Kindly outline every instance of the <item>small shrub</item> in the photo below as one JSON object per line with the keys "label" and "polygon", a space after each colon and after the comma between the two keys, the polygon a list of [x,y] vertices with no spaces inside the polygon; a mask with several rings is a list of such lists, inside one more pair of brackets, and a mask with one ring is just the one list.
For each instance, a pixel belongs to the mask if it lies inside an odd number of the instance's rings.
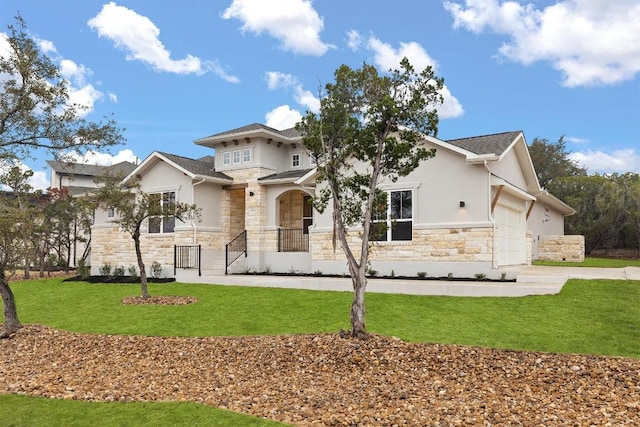
{"label": "small shrub", "polygon": [[81,279],[83,280],[87,279],[90,275],[90,267],[86,265],[86,260],[80,259],[78,261],[76,270]]}
{"label": "small shrub", "polygon": [[427,275],[427,273],[425,272],[418,272],[417,275],[417,277],[421,279],[425,279]]}
{"label": "small shrub", "polygon": [[271,269],[270,265],[267,265],[264,270],[264,273],[267,274],[271,274]]}
{"label": "small shrub", "polygon": [[447,278],[449,280],[453,280],[454,276],[453,277],[453,273],[448,273]]}
{"label": "small shrub", "polygon": [[391,278],[395,277],[395,272],[392,268],[390,275],[390,277],[393,277]]}
{"label": "small shrub", "polygon": [[506,278],[507,273],[504,272],[501,274],[500,281],[504,281],[508,280]]}
{"label": "small shrub", "polygon": [[137,280],[138,278],[138,274],[137,267],[134,265],[132,265],[128,267],[128,273],[130,277],[134,280]]}
{"label": "small shrub", "polygon": [[313,275],[318,276],[322,276],[322,272],[321,270],[317,270],[313,272]]}
{"label": "small shrub", "polygon": [[150,268],[151,277],[157,279],[161,277],[162,275],[162,267],[160,263],[156,261],[153,261]]}
{"label": "small shrub", "polygon": [[292,265],[288,271],[288,274],[295,275],[301,274],[300,273],[300,271],[298,270],[293,266]]}
{"label": "small shrub", "polygon": [[486,274],[482,273],[476,273],[475,276],[476,280],[481,281],[486,279]]}
{"label": "small shrub", "polygon": [[113,274],[114,278],[120,278],[124,277],[125,273],[125,267],[123,266],[118,266],[113,270]]}
{"label": "small shrub", "polygon": [[105,263],[99,268],[100,275],[105,276],[109,276],[111,275],[112,267],[110,263]]}
{"label": "small shrub", "polygon": [[376,277],[378,275],[378,271],[374,269],[370,269],[369,268],[368,273],[371,277]]}

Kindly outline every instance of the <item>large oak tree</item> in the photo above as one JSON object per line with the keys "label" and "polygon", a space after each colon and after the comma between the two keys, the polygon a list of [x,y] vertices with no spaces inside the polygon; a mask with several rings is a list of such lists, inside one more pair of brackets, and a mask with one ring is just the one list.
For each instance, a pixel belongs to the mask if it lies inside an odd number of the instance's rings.
{"label": "large oak tree", "polygon": [[[14,25],[8,25],[8,34],[0,34],[4,48],[0,51],[0,125],[0,162],[16,164],[33,155],[35,151],[46,151],[56,158],[63,158],[71,152],[82,153],[115,145],[123,141],[122,131],[113,120],[92,121],[84,118],[88,107],[71,103],[69,95],[69,84],[61,75],[59,69],[51,59],[41,52],[34,40],[29,36],[25,22],[19,15]],[[9,337],[20,328],[14,297],[9,286],[6,269],[12,265],[4,263],[0,266],[0,291],[4,307],[4,322],[0,337]],[[1,244],[6,245],[1,249],[5,255],[10,253],[14,234],[22,231],[16,229],[17,222],[5,220],[4,215],[0,225],[0,233],[3,237]],[[6,258],[10,264],[20,261]]]}

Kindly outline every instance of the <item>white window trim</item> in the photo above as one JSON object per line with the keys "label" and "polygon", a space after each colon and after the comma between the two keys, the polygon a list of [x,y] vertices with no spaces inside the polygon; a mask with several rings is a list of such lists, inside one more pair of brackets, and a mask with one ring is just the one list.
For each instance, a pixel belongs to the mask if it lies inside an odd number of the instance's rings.
{"label": "white window trim", "polygon": [[231,165],[231,153],[230,151],[226,151],[222,153],[223,159],[223,164],[224,166],[228,166]]}
{"label": "white window trim", "polygon": [[[147,224],[147,234],[151,236],[163,235],[167,234],[171,234],[175,233],[175,229],[177,226],[177,218],[174,217],[174,230],[172,231],[164,232],[164,218],[160,216],[160,224],[159,231],[153,233],[149,231],[149,224]],[[154,191],[147,194],[160,194],[160,202],[163,203],[162,195],[166,193],[174,193],[174,203],[178,203],[178,192],[174,188],[169,190],[164,190]],[[154,216],[147,219],[147,223],[153,218],[159,218]]]}
{"label": "white window trim", "polygon": [[[233,150],[232,159],[234,165],[242,163],[242,154],[241,150]],[[237,160],[236,157],[236,153],[237,155]]]}
{"label": "white window trim", "polygon": [[[242,163],[251,163],[252,159],[252,149],[250,148],[244,148],[242,151]],[[246,157],[248,152],[248,160]]]}
{"label": "white window trim", "polygon": [[[300,168],[301,166],[301,155],[298,153],[293,153],[291,159],[291,166],[294,168]],[[295,164],[296,158],[297,156],[297,165]]]}
{"label": "white window trim", "polygon": [[[385,220],[387,227],[385,240],[373,241],[376,243],[394,243],[409,242],[413,241],[413,237],[409,240],[392,240],[392,228],[393,222],[411,222],[413,231],[415,224],[415,205],[416,207],[415,199],[416,191],[410,187],[399,187],[396,188],[384,190],[387,194],[387,205],[386,220]],[[411,219],[393,219],[391,216],[391,192],[401,192],[404,191],[411,191]],[[373,222],[383,222],[382,220],[376,221]]]}

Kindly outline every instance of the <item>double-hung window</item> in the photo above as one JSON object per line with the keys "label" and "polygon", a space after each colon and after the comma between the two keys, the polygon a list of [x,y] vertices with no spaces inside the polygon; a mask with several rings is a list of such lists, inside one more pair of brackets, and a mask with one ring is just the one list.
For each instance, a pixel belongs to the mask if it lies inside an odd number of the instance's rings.
{"label": "double-hung window", "polygon": [[241,161],[241,151],[239,150],[234,150],[233,153],[233,164],[239,164]]}
{"label": "double-hung window", "polygon": [[371,238],[372,241],[408,241],[412,240],[413,211],[413,199],[411,190],[399,190],[397,191],[389,191],[387,194],[388,203],[377,212],[374,217]]}
{"label": "double-hung window", "polygon": [[228,151],[223,153],[223,165],[230,165],[231,163],[231,152]]}
{"label": "double-hung window", "polygon": [[[151,209],[157,212],[164,213],[172,213],[175,208],[176,199],[175,192],[164,192],[162,193],[155,193],[150,195],[150,201]],[[148,232],[152,234],[173,233],[175,228],[175,217],[167,215],[157,215],[149,218]]]}
{"label": "double-hung window", "polygon": [[292,157],[292,167],[300,167],[300,154],[293,154]]}
{"label": "double-hung window", "polygon": [[243,163],[250,163],[251,161],[251,149],[247,148],[245,149],[243,149]]}

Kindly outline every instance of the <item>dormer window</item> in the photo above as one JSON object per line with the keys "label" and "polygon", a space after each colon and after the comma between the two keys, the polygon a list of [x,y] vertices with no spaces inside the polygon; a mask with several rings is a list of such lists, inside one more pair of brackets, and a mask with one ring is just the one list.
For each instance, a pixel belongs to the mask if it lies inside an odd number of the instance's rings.
{"label": "dormer window", "polygon": [[245,149],[243,149],[243,163],[250,163],[251,161],[251,149],[247,148]]}
{"label": "dormer window", "polygon": [[231,163],[231,152],[227,152],[229,151],[223,153],[223,165],[230,165]]}
{"label": "dormer window", "polygon": [[293,154],[292,157],[292,167],[296,168],[299,167],[300,167],[300,154]]}

